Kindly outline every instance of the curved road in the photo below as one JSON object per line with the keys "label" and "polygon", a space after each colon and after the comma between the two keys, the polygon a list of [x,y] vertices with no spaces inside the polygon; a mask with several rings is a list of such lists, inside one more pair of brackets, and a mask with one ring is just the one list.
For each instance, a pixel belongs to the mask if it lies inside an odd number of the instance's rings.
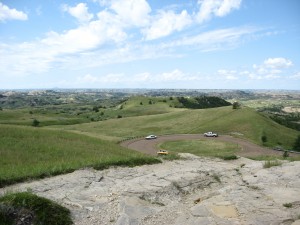
{"label": "curved road", "polygon": [[[167,141],[184,140],[205,139],[214,137],[205,137],[200,134],[177,134],[175,135],[168,135],[160,136],[156,139],[149,140],[141,139],[135,139],[122,142],[121,146],[138,151],[144,153],[152,155],[157,155],[157,144],[162,143]],[[222,135],[216,138],[217,140],[234,143],[238,144],[241,148],[241,151],[237,152],[239,156],[247,157],[263,155],[282,155],[284,152],[270,150],[272,149],[262,147],[250,142],[243,139],[235,138],[231,136],[227,135]]]}

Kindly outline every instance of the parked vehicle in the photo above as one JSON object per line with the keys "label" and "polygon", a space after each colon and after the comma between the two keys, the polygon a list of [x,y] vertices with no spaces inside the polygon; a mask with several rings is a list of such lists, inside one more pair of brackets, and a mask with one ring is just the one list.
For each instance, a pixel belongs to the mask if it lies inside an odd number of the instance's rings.
{"label": "parked vehicle", "polygon": [[158,137],[154,135],[150,135],[144,138],[147,140],[156,139]]}
{"label": "parked vehicle", "polygon": [[203,136],[208,137],[218,137],[218,134],[213,132],[207,132],[203,134],[205,135]]}
{"label": "parked vehicle", "polygon": [[160,150],[156,153],[159,155],[168,155],[169,154],[168,151],[164,150]]}

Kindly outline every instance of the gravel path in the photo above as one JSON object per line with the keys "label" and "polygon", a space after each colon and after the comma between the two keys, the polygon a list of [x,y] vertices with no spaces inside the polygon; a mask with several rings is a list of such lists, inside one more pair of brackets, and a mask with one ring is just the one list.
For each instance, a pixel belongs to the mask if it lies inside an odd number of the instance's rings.
{"label": "gravel path", "polygon": [[[175,135],[170,135],[160,136],[156,139],[149,140],[141,139],[137,139],[125,141],[121,143],[122,146],[128,148],[144,153],[152,155],[156,155],[157,149],[158,151],[157,145],[164,142],[168,141],[185,140],[205,139],[209,138],[199,134],[177,134]],[[237,138],[227,135],[222,135],[218,137],[217,136],[216,140],[234,143],[238,144],[242,150],[238,154],[239,156],[248,157],[253,157],[263,155],[282,155],[283,153],[278,151],[274,151],[268,148],[262,147],[250,142],[243,139]]]}

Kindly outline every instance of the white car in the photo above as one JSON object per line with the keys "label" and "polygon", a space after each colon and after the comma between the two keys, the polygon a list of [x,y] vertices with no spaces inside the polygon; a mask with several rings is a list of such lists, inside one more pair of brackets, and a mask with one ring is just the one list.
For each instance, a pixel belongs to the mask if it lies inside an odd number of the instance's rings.
{"label": "white car", "polygon": [[218,137],[218,134],[213,132],[207,132],[203,134],[205,135],[203,136],[208,137]]}
{"label": "white car", "polygon": [[156,139],[158,137],[154,135],[150,135],[144,138],[147,140]]}

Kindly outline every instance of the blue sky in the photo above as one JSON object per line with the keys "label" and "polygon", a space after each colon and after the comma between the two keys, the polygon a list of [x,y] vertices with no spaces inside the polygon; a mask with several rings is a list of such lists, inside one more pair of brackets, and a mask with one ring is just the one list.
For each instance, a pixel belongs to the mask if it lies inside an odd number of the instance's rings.
{"label": "blue sky", "polygon": [[0,0],[0,89],[41,88],[152,88],[224,89],[288,89],[299,90],[300,86],[300,0],[163,0],[88,0],[84,1],[32,0],[22,1]]}

